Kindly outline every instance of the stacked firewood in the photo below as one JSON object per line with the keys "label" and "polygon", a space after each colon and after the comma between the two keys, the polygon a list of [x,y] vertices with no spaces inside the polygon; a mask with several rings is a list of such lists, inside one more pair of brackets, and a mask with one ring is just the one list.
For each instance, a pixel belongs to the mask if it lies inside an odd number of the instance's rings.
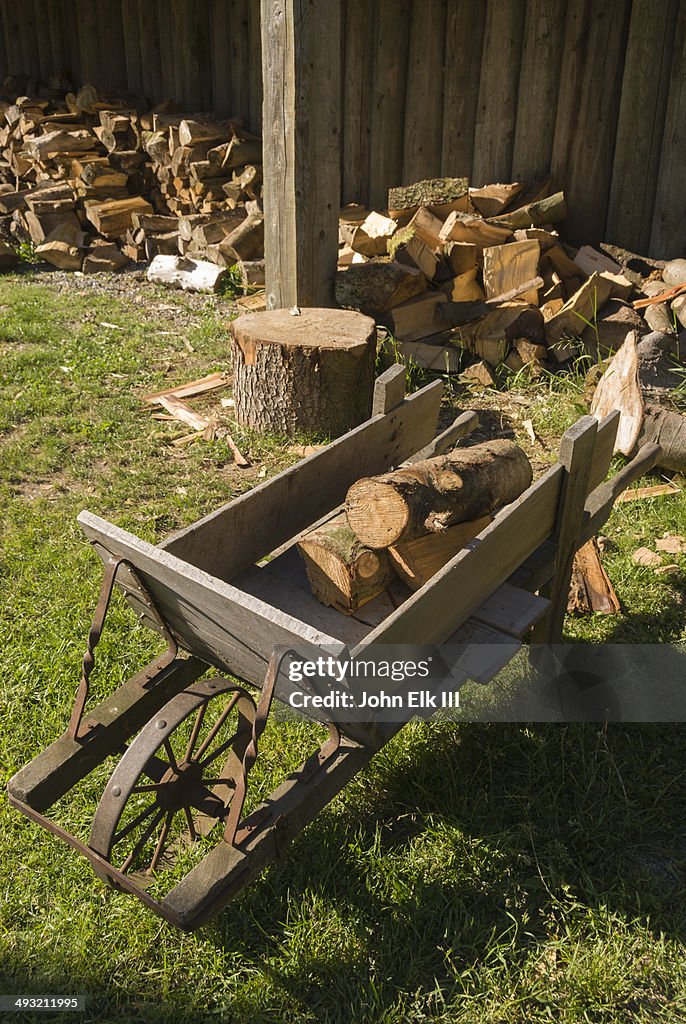
{"label": "stacked firewood", "polygon": [[464,370],[466,379],[485,385],[494,384],[499,373],[540,372],[543,366],[554,367],[583,351],[578,338],[591,327],[589,345],[593,343],[593,325],[604,305],[612,300],[624,303],[634,287],[618,263],[588,245],[576,251],[564,245],[554,227],[566,214],[564,193],[553,191],[549,182],[530,187],[520,183],[470,187],[467,178],[430,180],[390,190],[388,215],[352,206],[341,212],[337,297],[341,303],[378,317],[389,328],[402,354],[425,366],[444,371]]}
{"label": "stacked firewood", "polygon": [[185,114],[169,101],[147,112],[143,98],[129,95],[103,95],[86,85],[77,93],[55,90],[50,98],[0,96],[0,233],[34,244],[38,256],[58,267],[73,270],[117,269],[130,260],[150,260],[161,254],[209,260],[222,267],[232,267],[238,260],[258,261],[263,257],[261,140],[241,128],[235,121],[217,121],[209,114]]}

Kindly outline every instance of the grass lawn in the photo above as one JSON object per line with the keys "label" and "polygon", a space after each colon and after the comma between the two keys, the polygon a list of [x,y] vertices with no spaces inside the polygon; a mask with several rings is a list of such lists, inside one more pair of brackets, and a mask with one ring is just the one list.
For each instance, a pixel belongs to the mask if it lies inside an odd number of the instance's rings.
{"label": "grass lawn", "polygon": [[[133,899],[96,882],[85,860],[0,803],[0,988],[4,993],[87,993],[86,1021],[377,1022],[461,1022],[465,1024],[674,1022],[686,1019],[686,733],[678,726],[469,725],[410,723],[266,873],[212,923],[190,937],[174,931]],[[72,288],[64,294],[29,275],[0,277],[0,602],[1,656],[0,781],[5,781],[66,727],[102,569],[74,520],[85,507],[154,543],[297,458],[293,445],[233,429],[235,440],[254,462],[251,470],[237,470],[223,441],[174,447],[169,440],[185,430],[153,419],[138,395],[226,367],[228,302],[203,305],[142,285],[128,301]],[[625,609],[618,619],[595,616],[568,622],[570,640],[683,643],[686,638],[684,555],[679,574],[660,576],[631,562],[631,552],[668,532],[686,534],[686,500],[681,496],[618,506],[605,532],[614,543],[604,560]],[[556,439],[583,410],[578,381],[473,398],[486,426],[511,429],[540,467],[554,459]],[[112,692],[160,648],[153,634],[138,627],[123,603],[115,603],[99,651],[95,695]],[[259,772],[263,784],[279,779],[310,748],[304,724],[280,723],[269,726]],[[64,822],[81,831],[108,776],[104,765],[62,813]],[[542,440],[533,447],[522,424],[528,417]]]}

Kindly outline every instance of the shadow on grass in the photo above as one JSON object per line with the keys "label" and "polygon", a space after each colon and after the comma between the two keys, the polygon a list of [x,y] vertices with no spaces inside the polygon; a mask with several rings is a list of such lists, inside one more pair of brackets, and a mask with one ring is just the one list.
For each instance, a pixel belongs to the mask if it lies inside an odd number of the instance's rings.
{"label": "shadow on grass", "polygon": [[608,643],[625,644],[650,643],[655,644],[677,642],[681,639],[686,615],[686,576],[682,571],[669,576],[669,585],[673,593],[671,599],[663,603],[659,609],[644,613],[637,613],[624,609],[613,630],[604,642]]}
{"label": "shadow on grass", "polygon": [[360,809],[330,814],[301,838],[269,874],[269,899],[260,881],[207,930],[213,942],[226,951],[247,947],[265,954],[299,929],[289,919],[289,907],[299,892],[312,891],[342,919],[355,922],[363,946],[360,955],[332,957],[323,933],[320,956],[309,955],[286,972],[270,971],[300,1004],[319,1014],[327,1007],[337,1020],[326,994],[347,970],[350,999],[361,1007],[371,998],[368,964],[383,968],[386,987],[412,993],[470,968],[488,956],[495,937],[506,940],[515,961],[555,932],[565,915],[597,911],[641,922],[655,934],[686,940],[684,803],[677,786],[686,745],[679,727],[647,726],[637,727],[477,725],[455,727],[434,725],[422,728],[412,744],[380,755],[367,793],[364,778],[357,783]]}
{"label": "shadow on grass", "polygon": [[[465,986],[477,998],[469,973],[499,956],[517,973],[528,957],[577,922],[579,937],[592,935],[596,924],[602,940],[608,942],[607,916],[647,929],[655,936],[686,940],[686,899],[683,771],[686,737],[677,726],[505,725],[410,724],[350,785],[350,799],[337,802],[285,851],[283,857],[211,923],[184,941],[169,932],[181,958],[195,944],[216,967],[205,997],[186,988],[154,1005],[99,967],[93,976],[90,1020],[210,1021],[221,1008],[231,1021],[362,1021],[416,1019],[385,1013],[409,998],[429,1010]],[[56,947],[50,975],[53,980],[63,953]],[[11,987],[11,967],[6,962],[3,988]],[[40,991],[41,978],[34,974],[30,991]],[[237,981],[221,980],[228,968]],[[244,971],[250,982],[237,984]]]}

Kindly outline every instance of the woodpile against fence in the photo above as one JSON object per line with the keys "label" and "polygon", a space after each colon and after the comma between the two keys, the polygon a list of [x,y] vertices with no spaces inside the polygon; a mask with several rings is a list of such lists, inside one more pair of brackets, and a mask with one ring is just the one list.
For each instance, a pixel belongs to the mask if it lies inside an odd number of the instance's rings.
{"label": "woodpile against fence", "polygon": [[[75,93],[60,89],[48,90],[51,98],[13,97],[6,87],[0,97],[0,230],[5,238],[32,243],[38,257],[62,269],[85,271],[116,270],[130,261],[152,261],[159,256],[207,261],[223,269],[241,262],[243,279],[250,283],[263,282],[263,235],[261,206],[262,142],[233,120],[218,121],[209,113],[186,113],[169,100],[150,111],[142,97],[122,94],[103,95],[90,85]],[[219,275],[209,273],[213,287]]]}
{"label": "woodpile against fence", "polygon": [[516,183],[471,187],[467,179],[433,179],[388,191],[389,215],[351,205],[341,211],[339,265],[336,292],[340,304],[374,315],[390,332],[397,352],[423,366],[442,372],[460,372],[468,384],[489,386],[523,370],[529,376],[556,369],[580,357],[596,362],[616,353],[631,329],[643,334],[653,329],[677,335],[686,322],[686,260],[667,263],[637,256],[612,246],[574,248],[565,244],[556,227],[567,215],[565,196],[548,182],[532,186]]}

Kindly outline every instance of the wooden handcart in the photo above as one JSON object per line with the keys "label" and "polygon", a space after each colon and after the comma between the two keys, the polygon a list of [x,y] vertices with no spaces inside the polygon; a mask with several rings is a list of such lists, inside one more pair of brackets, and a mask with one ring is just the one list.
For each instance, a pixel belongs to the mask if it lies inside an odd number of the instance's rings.
{"label": "wooden handcart", "polygon": [[[442,387],[438,381],[406,398],[403,368],[394,366],[377,380],[372,418],[329,445],[154,547],[88,512],[79,515],[79,523],[105,564],[105,578],[85,657],[83,675],[68,730],[8,782],[10,803],[86,855],[98,877],[135,895],[167,921],[191,931],[219,911],[286,846],[402,726],[402,722],[327,722],[328,738],[258,806],[246,812],[246,795],[274,694],[280,658],[289,649],[356,655],[375,644],[449,644],[458,651],[457,677],[486,683],[514,656],[526,635],[546,644],[560,637],[574,552],[607,520],[618,493],[655,464],[660,448],[650,444],[607,483],[619,415],[580,419],[562,438],[558,461],[417,592],[397,592],[395,605],[383,594],[350,617],[318,603],[311,594],[294,543],[307,529],[339,508],[350,485],[362,476],[381,473],[417,456],[439,452],[474,425],[474,414],[465,414],[435,439]],[[140,619],[166,639],[167,651],[94,708],[87,707],[90,674],[113,586],[119,587]],[[76,838],[46,815],[50,809],[110,756],[122,753],[96,810],[88,843]],[[155,898],[137,868],[144,853],[150,878],[194,841],[207,853],[161,898]],[[212,666],[233,677],[201,679]]]}

